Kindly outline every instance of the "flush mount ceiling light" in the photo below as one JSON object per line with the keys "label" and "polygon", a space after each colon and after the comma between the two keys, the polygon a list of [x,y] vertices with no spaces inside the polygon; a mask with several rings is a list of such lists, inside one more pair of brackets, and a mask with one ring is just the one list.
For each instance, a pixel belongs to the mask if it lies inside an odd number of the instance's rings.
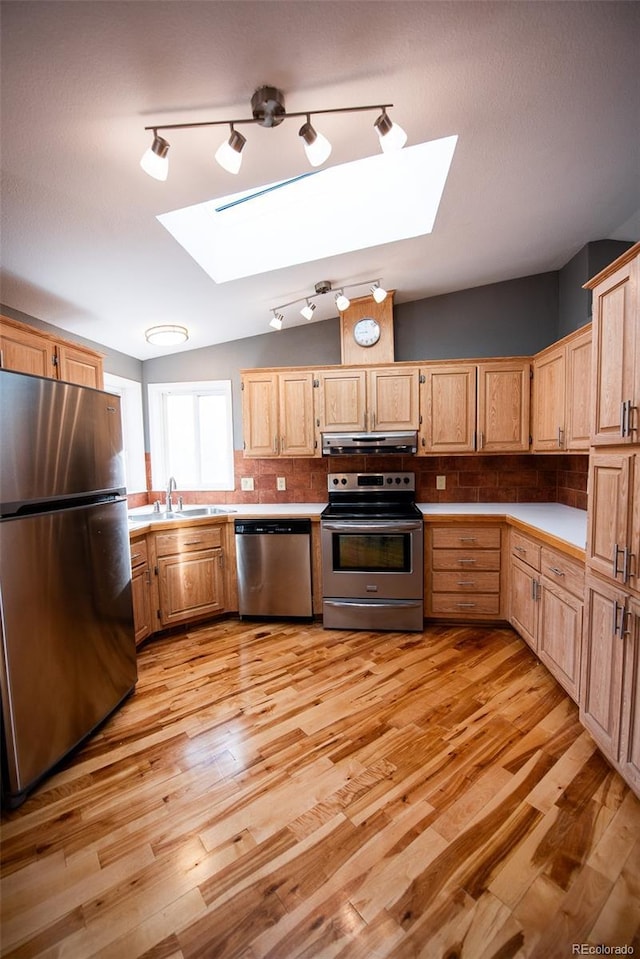
{"label": "flush mount ceiling light", "polygon": [[[312,320],[316,307],[316,303],[312,301],[330,292],[334,293],[336,306],[341,313],[350,306],[350,300],[344,293],[345,286],[333,291],[331,282],[326,280],[315,283],[315,293],[308,296],[290,301],[272,309],[273,318],[269,324],[273,329],[281,330],[284,322],[284,314],[280,311],[303,302],[306,304],[299,312],[306,320]],[[373,294],[376,302],[381,303],[387,297],[387,291],[382,288],[379,281],[370,280],[349,284],[346,288],[368,287]]]}
{"label": "flush mount ceiling light", "polygon": [[306,117],[299,131],[308,161],[314,167],[322,165],[330,156],[332,147],[326,137],[315,129],[311,122],[311,116],[341,113],[351,113],[376,110],[381,111],[374,124],[383,152],[402,148],[407,140],[406,132],[389,118],[387,111],[394,104],[386,104],[320,109],[312,111],[286,112],[283,92],[274,87],[264,86],[256,90],[251,100],[252,116],[247,118],[155,125],[148,126],[144,129],[153,133],[153,141],[140,162],[142,169],[155,179],[166,180],[168,172],[168,152],[171,144],[157,131],[193,129],[208,126],[230,126],[230,136],[216,150],[215,159],[218,164],[233,175],[239,172],[242,160],[242,151],[247,139],[234,128],[241,124],[258,124],[264,127],[276,127],[287,118]]}
{"label": "flush mount ceiling light", "polygon": [[177,345],[188,340],[189,336],[187,328],[177,325],[159,325],[145,330],[145,337],[148,342],[154,345],[160,345],[164,346]]}

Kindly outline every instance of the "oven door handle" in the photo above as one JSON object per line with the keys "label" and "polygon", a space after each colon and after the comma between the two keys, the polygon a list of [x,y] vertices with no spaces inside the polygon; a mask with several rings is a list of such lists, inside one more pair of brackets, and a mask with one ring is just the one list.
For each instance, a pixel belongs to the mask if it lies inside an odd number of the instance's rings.
{"label": "oven door handle", "polygon": [[332,532],[361,533],[410,532],[419,531],[423,525],[420,521],[411,521],[405,522],[393,520],[386,522],[374,522],[366,520],[360,523],[344,522],[322,522],[322,529]]}

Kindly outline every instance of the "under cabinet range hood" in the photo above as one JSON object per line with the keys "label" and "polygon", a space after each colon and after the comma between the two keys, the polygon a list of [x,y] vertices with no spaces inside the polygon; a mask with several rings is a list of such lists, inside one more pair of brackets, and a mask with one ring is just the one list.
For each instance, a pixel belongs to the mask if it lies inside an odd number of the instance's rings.
{"label": "under cabinet range hood", "polygon": [[385,433],[378,432],[374,433],[363,432],[349,433],[322,433],[322,455],[382,454],[414,454],[417,450],[417,431],[392,431]]}

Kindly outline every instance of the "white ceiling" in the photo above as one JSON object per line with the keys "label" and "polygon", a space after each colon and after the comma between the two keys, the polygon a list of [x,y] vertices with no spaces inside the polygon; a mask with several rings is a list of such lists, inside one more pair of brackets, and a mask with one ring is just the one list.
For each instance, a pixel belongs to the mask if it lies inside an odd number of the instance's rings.
{"label": "white ceiling", "polygon": [[[144,328],[166,322],[187,325],[191,349],[266,332],[270,308],[310,293],[317,281],[329,279],[335,287],[379,277],[398,303],[560,268],[589,241],[605,238],[640,240],[640,4],[615,0],[576,2],[454,2],[327,0],[97,0],[64,2],[1,0],[2,266],[0,300],[6,305],[142,360],[166,351],[145,344]],[[172,133],[169,180],[161,184],[142,173],[138,160],[150,142],[147,125],[250,116],[250,95],[264,83],[283,89],[289,112],[393,102],[392,116],[407,132],[409,145],[455,134],[460,137],[432,234],[216,285],[157,221],[156,215],[308,171],[294,118],[276,128],[242,127],[247,139],[240,175],[227,175],[212,159],[225,127]],[[379,152],[370,113],[328,116],[315,124],[333,143],[332,165]],[[336,314],[323,300],[318,319]],[[306,323],[294,310],[287,313],[287,323]]]}

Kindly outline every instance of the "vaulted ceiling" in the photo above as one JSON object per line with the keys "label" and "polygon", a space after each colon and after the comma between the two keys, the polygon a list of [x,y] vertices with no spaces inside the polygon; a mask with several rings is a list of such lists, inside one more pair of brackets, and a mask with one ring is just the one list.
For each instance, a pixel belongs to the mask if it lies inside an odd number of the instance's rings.
{"label": "vaulted ceiling", "polygon": [[[1,0],[2,266],[0,300],[9,307],[142,359],[164,352],[144,342],[144,329],[158,323],[180,323],[191,330],[186,350],[267,332],[271,307],[309,294],[317,281],[329,279],[335,287],[378,277],[402,302],[560,268],[590,240],[640,238],[640,4],[629,2],[463,2],[324,0],[93,0],[89,2]],[[227,174],[212,159],[225,127],[186,131],[172,135],[170,174],[165,184],[143,174],[138,161],[151,140],[144,126],[250,116],[250,96],[264,83],[283,90],[288,111],[310,111],[364,104],[393,103],[392,117],[407,131],[409,145],[458,134],[458,144],[432,233],[216,285],[157,221],[159,214],[308,172],[293,118],[272,130],[255,126],[242,129],[247,138],[240,174]],[[330,166],[379,153],[372,114],[329,115],[316,124],[333,144]],[[316,319],[335,315],[334,302],[321,300]],[[307,323],[293,310],[286,322]]]}

